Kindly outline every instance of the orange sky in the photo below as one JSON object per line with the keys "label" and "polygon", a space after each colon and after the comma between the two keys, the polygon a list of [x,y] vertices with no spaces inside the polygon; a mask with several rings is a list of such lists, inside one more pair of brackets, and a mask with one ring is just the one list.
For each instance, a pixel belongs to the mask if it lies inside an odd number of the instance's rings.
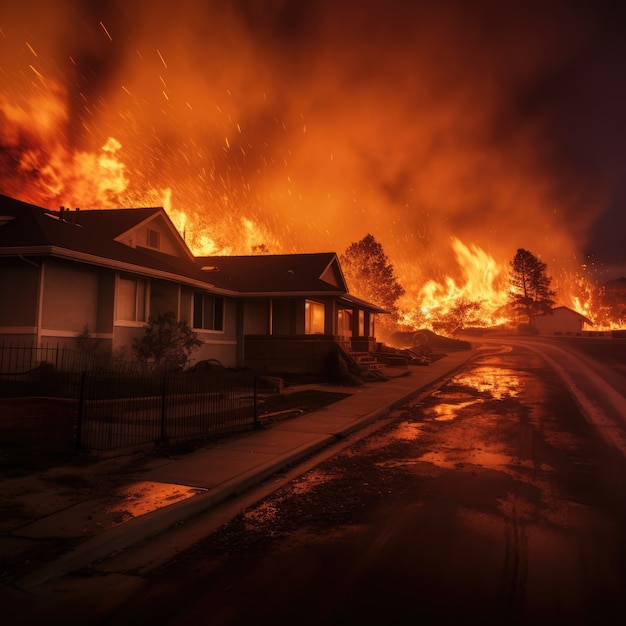
{"label": "orange sky", "polygon": [[621,218],[625,140],[623,70],[607,63],[625,53],[616,20],[600,2],[531,2],[513,11],[499,2],[398,2],[308,0],[169,2],[141,0],[103,3],[25,1],[0,8],[0,92],[1,192],[51,208],[164,205],[187,216],[188,223],[219,252],[246,253],[263,242],[272,252],[344,251],[349,244],[373,233],[406,282],[457,271],[453,241],[476,246],[503,263],[521,246],[542,257],[552,272],[573,271],[590,261],[595,269],[626,264],[613,218]]}

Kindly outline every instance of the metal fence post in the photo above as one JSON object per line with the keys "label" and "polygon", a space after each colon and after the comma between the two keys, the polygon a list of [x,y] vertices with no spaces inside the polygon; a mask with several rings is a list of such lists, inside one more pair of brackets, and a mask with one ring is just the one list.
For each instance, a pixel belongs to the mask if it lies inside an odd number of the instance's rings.
{"label": "metal fence post", "polygon": [[253,392],[253,420],[255,428],[260,428],[260,423],[258,417],[258,402],[257,383],[258,377],[254,375]]}
{"label": "metal fence post", "polygon": [[82,450],[83,417],[85,389],[86,371],[81,372],[79,391],[78,413],[77,420],[76,445],[78,451]]}
{"label": "metal fence post", "polygon": [[166,403],[167,381],[167,375],[165,372],[163,375],[162,391],[161,400],[161,431],[160,436],[161,442],[165,442],[167,437],[166,434]]}

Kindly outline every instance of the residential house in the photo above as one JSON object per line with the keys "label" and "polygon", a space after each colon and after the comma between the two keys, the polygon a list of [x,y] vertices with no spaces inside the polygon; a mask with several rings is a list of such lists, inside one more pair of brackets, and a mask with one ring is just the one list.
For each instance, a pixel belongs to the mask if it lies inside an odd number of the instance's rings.
{"label": "residential house", "polygon": [[162,208],[83,210],[49,210],[0,195],[0,340],[38,345],[47,342],[74,346],[82,333],[102,352],[125,351],[129,359],[132,340],[142,335],[148,318],[171,310],[194,329],[204,344],[193,356],[194,360],[216,359],[228,367],[249,367],[270,373],[287,372],[319,372],[330,348],[338,342],[350,349],[366,349],[375,344],[374,317],[385,310],[350,296],[335,253],[195,258]]}
{"label": "residential house", "polygon": [[375,328],[375,316],[386,311],[349,294],[337,255],[330,252],[313,254],[203,257],[196,260],[213,286],[239,293],[242,336],[239,345],[246,365],[257,371],[278,372],[319,372],[324,369],[326,359],[337,344],[347,352],[372,352],[376,349]]}
{"label": "residential house", "polygon": [[543,335],[554,334],[581,334],[585,324],[592,326],[592,321],[581,314],[565,306],[560,306],[552,309],[551,313],[535,316],[535,327],[538,332]]}

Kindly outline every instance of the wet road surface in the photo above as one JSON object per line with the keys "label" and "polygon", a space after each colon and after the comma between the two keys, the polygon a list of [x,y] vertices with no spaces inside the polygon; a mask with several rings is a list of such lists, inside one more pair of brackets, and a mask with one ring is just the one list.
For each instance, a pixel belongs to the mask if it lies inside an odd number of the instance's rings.
{"label": "wet road surface", "polygon": [[474,621],[491,624],[622,624],[624,619],[626,576],[626,460],[589,422],[558,376],[537,353],[519,346],[509,350],[489,349],[429,397],[417,399],[394,411],[373,434],[366,436],[247,509],[206,538],[156,570],[144,574],[134,599],[90,623],[115,624],[300,624],[444,624]]}

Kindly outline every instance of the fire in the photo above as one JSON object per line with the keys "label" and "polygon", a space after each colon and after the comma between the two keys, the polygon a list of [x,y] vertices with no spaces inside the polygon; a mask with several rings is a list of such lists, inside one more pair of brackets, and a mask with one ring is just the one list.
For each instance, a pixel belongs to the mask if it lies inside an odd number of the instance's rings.
{"label": "fire", "polygon": [[[291,251],[272,230],[271,226],[246,215],[244,208],[233,204],[237,199],[227,193],[198,198],[180,182],[173,181],[173,186],[159,188],[148,185],[134,187],[129,177],[131,170],[124,162],[125,148],[115,137],[108,137],[99,150],[90,152],[84,150],[70,151],[60,140],[55,130],[66,123],[68,114],[58,98],[46,98],[45,102],[31,101],[21,106],[10,105],[5,101],[0,103],[0,111],[11,124],[3,126],[3,144],[14,147],[17,166],[14,178],[9,177],[6,192],[53,209],[53,202],[69,195],[80,200],[81,206],[163,206],[193,253],[199,256],[212,255],[248,254]],[[498,261],[475,243],[467,244],[454,236],[449,240],[458,270],[457,276],[424,277],[415,265],[406,275],[399,278],[407,293],[399,301],[400,326],[406,328],[429,328],[446,333],[464,326],[500,326],[514,323],[508,311],[508,261]],[[596,322],[597,329],[619,328],[624,320],[615,319],[614,312],[602,304],[597,288],[583,277],[566,274],[558,278],[555,286],[563,303]],[[209,204],[214,212],[200,213],[196,207]],[[21,148],[24,136],[31,137],[27,148]],[[220,181],[213,172],[209,177],[215,183]],[[188,209],[177,208],[175,204],[188,204]]]}
{"label": "fire", "polygon": [[[277,235],[266,225],[245,215],[233,205],[233,197],[227,194],[211,198],[210,203],[217,208],[216,214],[205,215],[197,212],[197,200],[180,189],[176,189],[176,197],[188,200],[189,210],[175,208],[173,199],[175,192],[173,188],[144,187],[143,191],[130,191],[129,169],[122,160],[124,149],[120,141],[110,136],[97,152],[71,151],[54,138],[54,129],[67,118],[67,114],[57,100],[51,99],[46,106],[38,107],[36,102],[21,108],[2,103],[1,111],[12,123],[12,135],[4,134],[3,141],[18,147],[20,130],[30,124],[31,133],[40,138],[27,149],[18,151],[17,179],[32,181],[18,196],[52,208],[50,198],[59,199],[70,193],[75,198],[80,198],[80,204],[101,207],[121,202],[120,206],[163,206],[193,253],[199,256],[283,252],[287,248]],[[406,328],[429,328],[447,333],[464,326],[500,326],[514,323],[507,310],[508,296],[508,263],[497,260],[475,243],[467,244],[453,236],[450,243],[457,265],[459,276],[444,275],[438,278],[422,277],[417,266],[408,275],[399,277],[407,292],[399,302],[400,326]],[[556,288],[563,302],[586,317],[597,320],[595,327],[600,330],[622,327],[624,320],[614,318],[614,312],[601,303],[598,291],[591,282],[580,276],[563,275],[557,282]],[[39,112],[30,116],[29,110]]]}
{"label": "fire", "polygon": [[43,89],[38,88],[34,94],[16,103],[12,103],[5,98],[0,99],[0,140],[9,154],[5,156],[2,170],[4,190],[12,195],[51,208],[52,201],[60,199],[71,191],[72,197],[79,199],[82,205],[99,207],[106,206],[128,187],[129,182],[125,174],[125,167],[121,159],[122,144],[112,137],[108,137],[98,151],[72,150],[67,147],[62,130],[68,125],[69,117],[63,90],[52,81],[47,81]]}
{"label": "fire", "polygon": [[462,278],[457,280],[451,276],[444,276],[441,280],[429,279],[418,289],[417,293],[406,293],[400,304],[402,325],[415,328],[424,327],[451,331],[460,326],[495,326],[508,323],[510,318],[503,312],[508,300],[507,268],[475,244],[467,245],[454,236],[451,243]]}
{"label": "fire", "polygon": [[[508,308],[509,298],[509,262],[499,262],[475,244],[467,245],[453,236],[451,243],[461,276],[460,280],[450,276],[423,281],[412,279],[408,282],[418,287],[408,292],[399,302],[401,326],[409,329],[424,328],[446,332],[451,332],[458,328],[473,326],[478,327],[513,326],[516,322]],[[567,306],[589,319],[596,331],[614,330],[626,327],[626,307],[619,301],[613,303],[605,296],[603,288],[597,286],[588,278],[578,273],[564,273],[552,278],[558,306]]]}
{"label": "fire", "polygon": [[[604,329],[623,323],[617,308],[607,306],[597,288],[579,273],[577,257],[594,218],[603,210],[604,193],[587,180],[549,167],[553,154],[542,121],[516,119],[516,94],[527,94],[533,77],[543,86],[569,58],[579,58],[574,38],[565,46],[546,24],[530,55],[520,55],[516,30],[497,38],[505,48],[495,51],[473,25],[474,11],[428,9],[414,29],[380,28],[379,16],[334,6],[332,20],[307,4],[315,19],[291,23],[279,2],[260,11],[248,3],[205,3],[174,14],[159,3],[128,3],[123,12],[70,4],[62,12],[52,3],[42,3],[37,21],[17,7],[0,24],[0,192],[54,210],[61,205],[88,208],[163,206],[194,254],[201,255],[342,251],[369,231],[381,241],[406,292],[399,304],[403,326],[451,331],[457,325],[497,325],[511,322],[507,309],[509,261],[518,247],[526,247],[546,260],[559,303],[575,309]],[[286,36],[285,26],[304,28],[311,23],[311,37]],[[404,9],[387,8],[405,26]],[[376,57],[368,72],[363,72],[363,58]],[[449,41],[462,41],[458,48],[448,47]]]}

